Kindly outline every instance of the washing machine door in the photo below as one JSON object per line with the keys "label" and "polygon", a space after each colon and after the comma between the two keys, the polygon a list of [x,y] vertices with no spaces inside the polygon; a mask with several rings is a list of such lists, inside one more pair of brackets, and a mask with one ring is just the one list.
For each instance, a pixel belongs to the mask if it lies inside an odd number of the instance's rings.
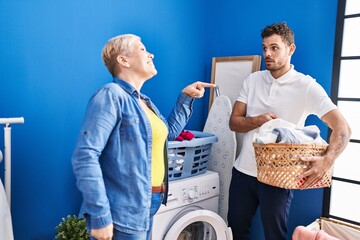
{"label": "washing machine door", "polygon": [[186,213],[176,220],[170,227],[162,240],[231,240],[233,239],[231,230],[220,216],[214,212],[207,210],[194,210]]}

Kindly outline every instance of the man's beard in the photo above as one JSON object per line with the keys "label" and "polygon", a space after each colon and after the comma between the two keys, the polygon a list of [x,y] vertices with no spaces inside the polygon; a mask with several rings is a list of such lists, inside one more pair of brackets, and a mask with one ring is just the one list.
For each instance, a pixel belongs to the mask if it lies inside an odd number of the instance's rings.
{"label": "man's beard", "polygon": [[276,72],[280,70],[285,67],[285,64],[281,65],[280,66],[278,65],[271,66],[267,65],[265,65],[266,69],[270,71],[271,72]]}

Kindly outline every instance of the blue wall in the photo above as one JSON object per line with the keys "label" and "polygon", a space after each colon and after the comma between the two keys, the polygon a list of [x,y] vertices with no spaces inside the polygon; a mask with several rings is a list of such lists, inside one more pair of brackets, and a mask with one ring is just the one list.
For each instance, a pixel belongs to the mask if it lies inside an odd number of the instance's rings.
{"label": "blue wall", "polygon": [[[17,1],[0,1],[0,117],[25,117],[25,125],[12,125],[12,213],[14,229],[16,239],[42,240],[54,238],[54,228],[65,215],[77,213],[81,200],[71,169],[70,158],[88,100],[95,90],[111,79],[101,61],[100,54],[103,46],[109,38],[122,33],[134,33],[140,35],[148,50],[154,54],[158,75],[144,85],[143,92],[149,95],[165,115],[169,113],[179,91],[188,84],[197,80],[210,81],[211,57],[233,55],[261,55],[261,45],[260,30],[267,24],[284,20],[295,29],[297,49],[292,61],[297,69],[314,77],[330,92],[337,0],[296,0],[292,1],[276,0],[239,1],[235,0],[169,1],[117,1],[113,0],[99,1],[84,0],[72,1]],[[290,219],[291,228],[300,224],[306,224],[321,214],[322,190],[296,192]],[[195,111],[187,129],[201,130],[207,115],[208,96],[195,102]],[[258,216],[255,220],[253,239],[262,239]],[[0,177],[3,181],[3,162]],[[326,130],[323,126],[323,131],[326,137]]]}

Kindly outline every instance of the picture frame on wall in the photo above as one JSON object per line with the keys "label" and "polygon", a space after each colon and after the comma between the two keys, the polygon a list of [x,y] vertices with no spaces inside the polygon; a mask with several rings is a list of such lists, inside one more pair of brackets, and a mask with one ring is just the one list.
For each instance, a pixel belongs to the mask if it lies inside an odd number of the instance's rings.
{"label": "picture frame on wall", "polygon": [[[211,83],[217,84],[220,94],[229,97],[232,105],[233,106],[237,98],[238,93],[242,85],[245,78],[251,73],[260,70],[261,62],[261,56],[257,55],[251,55],[247,56],[236,56],[214,57],[212,58],[212,62]],[[214,99],[215,92],[213,88],[210,90],[209,109],[210,109]]]}

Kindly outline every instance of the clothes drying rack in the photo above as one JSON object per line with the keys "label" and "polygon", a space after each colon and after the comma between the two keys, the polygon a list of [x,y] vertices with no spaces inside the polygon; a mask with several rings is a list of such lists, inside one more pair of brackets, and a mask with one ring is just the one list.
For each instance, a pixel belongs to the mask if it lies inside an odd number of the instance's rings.
{"label": "clothes drying rack", "polygon": [[4,131],[4,161],[5,181],[5,191],[9,207],[10,209],[11,203],[11,124],[22,124],[24,123],[24,119],[23,117],[20,117],[16,118],[0,118],[0,124],[5,124]]}

